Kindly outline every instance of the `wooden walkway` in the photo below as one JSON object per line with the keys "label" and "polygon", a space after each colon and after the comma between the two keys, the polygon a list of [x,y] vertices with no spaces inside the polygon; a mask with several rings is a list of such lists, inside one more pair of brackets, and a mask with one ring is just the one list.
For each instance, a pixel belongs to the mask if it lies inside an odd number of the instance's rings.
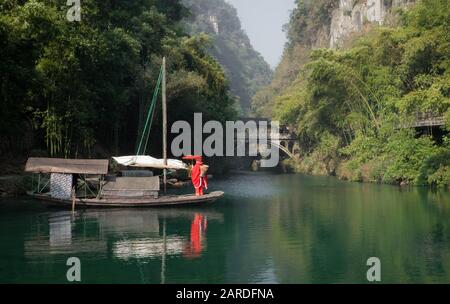
{"label": "wooden walkway", "polygon": [[433,113],[429,112],[425,112],[423,113],[419,113],[416,115],[416,119],[412,126],[412,127],[416,128],[425,127],[431,127],[444,126],[445,124],[445,119],[443,115],[437,115]]}

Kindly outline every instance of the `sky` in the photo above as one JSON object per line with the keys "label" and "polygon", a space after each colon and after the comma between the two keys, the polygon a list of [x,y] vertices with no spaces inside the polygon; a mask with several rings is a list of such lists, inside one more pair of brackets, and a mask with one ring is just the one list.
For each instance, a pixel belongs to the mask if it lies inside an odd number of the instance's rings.
{"label": "sky", "polygon": [[237,10],[243,29],[247,34],[254,48],[262,55],[272,68],[275,68],[280,61],[286,40],[286,36],[282,29],[283,25],[289,22],[290,11],[294,8],[295,0],[224,0],[233,5]]}

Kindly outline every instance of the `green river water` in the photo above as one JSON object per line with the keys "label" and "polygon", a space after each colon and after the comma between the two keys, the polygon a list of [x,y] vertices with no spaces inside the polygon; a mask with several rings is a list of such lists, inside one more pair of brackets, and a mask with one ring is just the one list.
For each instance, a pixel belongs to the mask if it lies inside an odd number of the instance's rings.
{"label": "green river water", "polygon": [[403,189],[392,186],[343,182],[331,177],[313,177],[298,175],[276,175],[257,173],[233,176],[226,180],[211,180],[212,190],[220,189],[226,192],[226,196],[215,203],[204,207],[159,209],[77,210],[73,215],[71,211],[43,207],[37,202],[26,198],[0,200],[0,283],[68,283],[66,262],[69,257],[78,257],[81,262],[81,283],[366,283],[367,261],[368,257],[378,257],[381,262],[381,283],[419,283],[450,282],[450,192],[415,188]]}

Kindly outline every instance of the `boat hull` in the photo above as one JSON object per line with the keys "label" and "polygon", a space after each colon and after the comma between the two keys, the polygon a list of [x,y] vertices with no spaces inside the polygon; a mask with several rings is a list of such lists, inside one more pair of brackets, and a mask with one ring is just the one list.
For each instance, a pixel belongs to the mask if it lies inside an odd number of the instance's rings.
{"label": "boat hull", "polygon": [[[222,197],[225,193],[221,191],[215,191],[201,196],[197,196],[193,194],[185,195],[167,195],[156,198],[113,198],[87,199],[77,198],[75,201],[75,208],[100,207],[114,208],[121,207],[119,208],[128,207],[155,207],[197,205],[211,203]],[[46,194],[38,194],[32,193],[31,196],[40,200],[47,205],[72,208],[72,200],[64,200],[53,198]]]}

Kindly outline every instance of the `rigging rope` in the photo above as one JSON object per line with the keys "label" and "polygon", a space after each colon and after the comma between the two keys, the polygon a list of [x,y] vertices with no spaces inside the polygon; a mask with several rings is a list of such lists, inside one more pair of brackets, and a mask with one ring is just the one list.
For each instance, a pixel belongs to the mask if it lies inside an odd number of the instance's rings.
{"label": "rigging rope", "polygon": [[[159,91],[159,89],[161,85],[163,70],[163,66],[162,65],[160,71],[159,75],[155,89],[153,95],[152,101],[147,115],[146,122],[144,127],[136,154],[137,155],[144,155],[147,148],[149,138],[153,119],[154,115],[155,107]],[[141,150],[144,138],[146,138],[145,143],[145,144]]]}

